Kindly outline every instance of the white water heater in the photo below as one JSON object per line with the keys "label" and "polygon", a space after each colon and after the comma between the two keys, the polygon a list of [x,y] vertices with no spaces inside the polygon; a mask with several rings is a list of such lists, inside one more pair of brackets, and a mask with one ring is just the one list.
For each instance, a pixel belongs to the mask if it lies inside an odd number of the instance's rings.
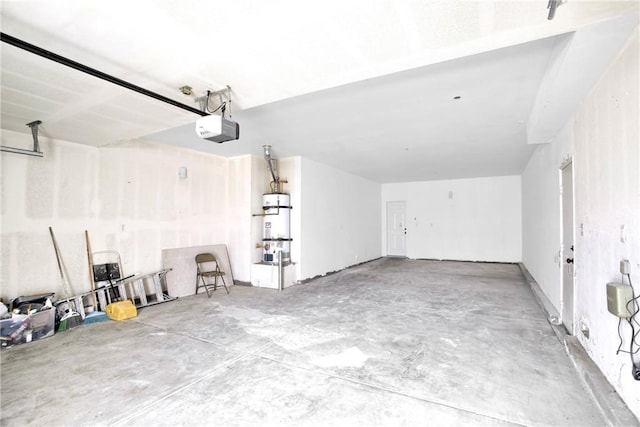
{"label": "white water heater", "polygon": [[283,264],[289,264],[291,260],[290,249],[291,244],[290,231],[290,198],[289,194],[281,193],[268,193],[263,195],[263,208],[264,212],[263,221],[263,262],[268,263],[277,263],[278,259],[278,252],[282,252],[282,260]]}

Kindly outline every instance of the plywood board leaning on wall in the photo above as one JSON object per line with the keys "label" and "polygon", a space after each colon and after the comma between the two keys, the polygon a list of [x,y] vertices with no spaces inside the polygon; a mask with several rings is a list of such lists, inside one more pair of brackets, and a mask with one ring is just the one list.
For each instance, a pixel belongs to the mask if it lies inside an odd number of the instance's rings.
{"label": "plywood board leaning on wall", "polygon": [[224,275],[227,286],[231,286],[234,282],[231,269],[231,266],[226,245],[221,244],[209,245],[192,247],[165,249],[162,250],[163,267],[166,269],[173,269],[166,275],[167,290],[168,294],[173,297],[183,297],[195,294],[196,286],[196,272],[195,255],[202,253],[211,253],[215,256]]}

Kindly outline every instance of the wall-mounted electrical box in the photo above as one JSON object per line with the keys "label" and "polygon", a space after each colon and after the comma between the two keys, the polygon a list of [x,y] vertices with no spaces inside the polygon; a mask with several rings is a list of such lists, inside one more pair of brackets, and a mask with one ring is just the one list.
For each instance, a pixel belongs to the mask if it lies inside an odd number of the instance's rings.
{"label": "wall-mounted electrical box", "polygon": [[624,260],[620,261],[620,273],[624,275],[629,275],[630,273],[630,264],[629,260]]}
{"label": "wall-mounted electrical box", "polygon": [[608,311],[618,317],[625,318],[630,318],[632,315],[634,310],[633,303],[627,307],[627,305],[633,298],[633,292],[631,286],[620,283],[607,283],[607,299]]}

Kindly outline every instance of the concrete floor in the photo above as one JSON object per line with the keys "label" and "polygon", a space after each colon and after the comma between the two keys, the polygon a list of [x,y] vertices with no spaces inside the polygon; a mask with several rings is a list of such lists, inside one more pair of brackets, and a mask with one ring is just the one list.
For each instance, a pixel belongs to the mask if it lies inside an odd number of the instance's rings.
{"label": "concrete floor", "polygon": [[14,347],[1,351],[1,425],[325,425],[605,425],[603,419],[533,297],[517,265],[382,259],[278,292],[259,288],[233,286],[229,295],[219,290],[209,299],[203,294],[143,309],[135,319],[82,326],[30,344]]}

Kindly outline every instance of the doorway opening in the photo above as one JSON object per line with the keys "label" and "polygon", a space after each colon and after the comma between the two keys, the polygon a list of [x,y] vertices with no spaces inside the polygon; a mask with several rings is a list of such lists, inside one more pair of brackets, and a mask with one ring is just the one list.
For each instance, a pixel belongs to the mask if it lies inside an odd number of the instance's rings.
{"label": "doorway opening", "polygon": [[386,222],[387,224],[387,256],[406,257],[406,235],[407,231],[406,224],[406,201],[394,201],[392,202],[387,202]]}
{"label": "doorway opening", "polygon": [[575,284],[574,234],[574,202],[573,179],[573,165],[571,159],[561,165],[560,174],[561,216],[561,260],[562,270],[561,277],[562,297],[561,308],[562,322],[570,335],[574,335],[574,288]]}

